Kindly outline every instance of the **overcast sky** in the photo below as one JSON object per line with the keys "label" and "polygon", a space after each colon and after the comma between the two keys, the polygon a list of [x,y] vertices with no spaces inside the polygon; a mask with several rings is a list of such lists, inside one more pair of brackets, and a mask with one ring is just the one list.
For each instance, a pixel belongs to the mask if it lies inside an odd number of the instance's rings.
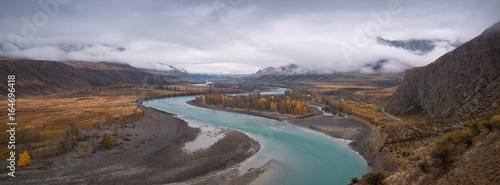
{"label": "overcast sky", "polygon": [[6,57],[26,58],[63,61],[71,60],[124,62],[136,67],[162,69],[158,62],[185,69],[191,73],[254,73],[260,68],[294,63],[302,67],[323,72],[336,72],[362,70],[365,65],[384,59],[390,60],[383,65],[384,72],[398,72],[413,66],[422,66],[432,62],[443,54],[453,49],[445,43],[440,42],[436,48],[428,54],[420,55],[402,49],[381,45],[376,42],[377,36],[393,40],[424,39],[438,39],[453,42],[457,41],[464,42],[473,38],[500,19],[500,0],[437,1],[409,0],[392,1],[388,0],[373,1],[301,0],[170,0],[147,1],[127,0],[30,0],[24,1],[0,0],[0,55]]}

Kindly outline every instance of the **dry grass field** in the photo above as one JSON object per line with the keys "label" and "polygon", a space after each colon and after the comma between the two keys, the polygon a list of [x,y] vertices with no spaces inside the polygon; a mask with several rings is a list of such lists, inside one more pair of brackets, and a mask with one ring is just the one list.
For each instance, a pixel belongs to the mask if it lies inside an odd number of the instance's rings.
{"label": "dry grass field", "polygon": [[[397,87],[384,88],[380,88],[373,86],[357,86],[342,84],[335,84],[315,83],[316,88],[313,92],[319,100],[322,96],[330,100],[334,106],[342,106],[347,114],[353,118],[366,124],[379,132],[384,138],[384,147],[391,155],[395,163],[401,168],[405,168],[415,160],[415,150],[432,142],[433,136],[429,133],[444,132],[450,129],[445,126],[437,126],[426,123],[426,118],[417,115],[413,116],[388,116],[382,111],[382,107],[388,102],[392,94],[396,91]],[[346,101],[340,102],[338,98],[344,98]],[[331,94],[325,94],[325,92],[331,92]]]}
{"label": "dry grass field", "polygon": [[[104,123],[126,117],[138,117],[142,115],[142,111],[137,105],[136,100],[141,97],[159,96],[163,95],[185,93],[202,93],[210,87],[185,85],[176,85],[180,91],[138,88],[108,89],[104,89],[100,91],[82,92],[77,92],[55,95],[23,97],[16,97],[16,120],[14,121],[18,123],[16,127],[16,149],[20,150],[26,148],[26,143],[30,143],[32,149],[57,143],[59,138],[67,131],[70,125],[74,125],[81,129],[94,127]],[[0,144],[6,146],[9,139],[6,134],[0,134]],[[5,157],[8,151],[8,147],[3,147],[0,151],[0,157]],[[0,113],[5,119],[8,112],[6,108],[0,109]],[[7,105],[7,97],[3,96],[1,99],[0,104]],[[0,130],[7,130],[8,128],[6,124],[0,124]],[[4,122],[9,120],[4,119]]]}
{"label": "dry grass field", "polygon": [[389,88],[382,89],[368,90],[358,91],[353,94],[363,101],[383,106],[385,106],[389,100],[392,94],[396,91],[397,87],[391,87]]}

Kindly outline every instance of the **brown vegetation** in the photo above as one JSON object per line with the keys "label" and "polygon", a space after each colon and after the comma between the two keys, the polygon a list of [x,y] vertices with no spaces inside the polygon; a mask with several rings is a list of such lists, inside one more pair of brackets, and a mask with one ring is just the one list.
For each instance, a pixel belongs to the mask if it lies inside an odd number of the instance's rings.
{"label": "brown vegetation", "polygon": [[408,160],[408,168],[389,177],[391,183],[415,184],[496,184],[500,182],[499,173],[500,159],[497,154],[500,150],[500,118],[500,109],[494,114],[484,114],[484,116],[466,121],[467,123],[464,128],[450,127],[446,130],[452,130],[439,136],[428,137],[430,141],[426,144],[415,148],[414,150],[413,160]]}
{"label": "brown vegetation", "polygon": [[[168,90],[162,90],[151,88],[146,89],[142,88],[127,88],[113,89],[105,88],[101,91],[81,92],[72,93],[57,95],[22,97],[16,99],[16,121],[18,125],[16,128],[16,153],[20,153],[21,151],[28,150],[30,154],[34,152],[33,158],[42,158],[71,150],[75,142],[81,139],[82,135],[89,135],[82,133],[92,129],[103,130],[107,128],[111,128],[113,124],[119,123],[121,128],[129,123],[133,125],[136,120],[145,115],[143,111],[137,106],[136,100],[141,97],[156,96],[166,95],[180,93],[192,93],[205,91],[208,87],[196,86],[186,86],[179,85],[175,86],[178,91]],[[0,134],[0,144],[5,145],[8,139],[6,134]],[[0,150],[0,157],[5,157],[9,151],[6,147]],[[1,130],[7,130],[7,125],[3,123],[0,127]],[[6,97],[0,102],[1,103],[7,104]],[[6,110],[0,110],[0,114],[7,114]],[[45,151],[43,148],[54,148]]]}
{"label": "brown vegetation", "polygon": [[369,90],[364,90],[355,92],[354,95],[363,101],[371,103],[378,105],[386,105],[390,98],[392,94],[396,91],[397,87],[397,86],[388,88],[383,89]]}
{"label": "brown vegetation", "polygon": [[384,183],[385,175],[380,171],[376,172],[370,172],[362,176],[362,182],[364,182],[369,185],[383,185]]}
{"label": "brown vegetation", "polygon": [[103,137],[102,142],[105,146],[107,149],[108,147],[108,149],[113,147],[113,143],[111,134],[108,132],[107,132],[103,134]]}

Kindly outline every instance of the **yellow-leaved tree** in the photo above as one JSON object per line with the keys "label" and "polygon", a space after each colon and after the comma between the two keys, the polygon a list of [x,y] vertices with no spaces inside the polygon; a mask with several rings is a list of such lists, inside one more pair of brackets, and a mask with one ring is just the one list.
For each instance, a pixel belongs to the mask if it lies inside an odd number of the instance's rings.
{"label": "yellow-leaved tree", "polygon": [[300,101],[298,101],[295,108],[296,112],[296,114],[302,114],[303,108],[303,107]]}
{"label": "yellow-leaved tree", "polygon": [[25,149],[24,153],[19,154],[19,158],[18,163],[19,166],[25,166],[31,161],[30,158],[30,157],[26,150]]}
{"label": "yellow-leaved tree", "polygon": [[111,134],[108,132],[103,134],[103,139],[102,141],[106,147],[107,149],[108,147],[108,149],[113,147],[113,144]]}

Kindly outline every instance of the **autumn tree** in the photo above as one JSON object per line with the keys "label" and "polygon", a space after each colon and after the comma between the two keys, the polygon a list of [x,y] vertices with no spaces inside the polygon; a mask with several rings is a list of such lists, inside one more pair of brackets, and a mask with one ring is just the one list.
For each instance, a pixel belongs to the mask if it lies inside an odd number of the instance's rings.
{"label": "autumn tree", "polygon": [[265,108],[267,100],[265,98],[261,98],[259,101],[259,104],[262,110],[265,110]]}
{"label": "autumn tree", "polygon": [[297,102],[295,108],[296,114],[301,114],[303,110],[303,108],[301,102]]}
{"label": "autumn tree", "polygon": [[271,102],[270,106],[270,110],[273,112],[277,112],[278,111],[277,104],[276,102]]}
{"label": "autumn tree", "polygon": [[19,158],[18,163],[19,166],[26,166],[31,160],[29,155],[25,149],[24,153],[19,154]]}
{"label": "autumn tree", "polygon": [[309,104],[301,100],[300,97],[308,96],[303,94],[298,94],[291,92],[287,92],[294,97],[283,95],[277,97],[273,96],[263,96],[259,93],[242,96],[230,96],[213,90],[209,90],[205,96],[201,95],[196,98],[196,101],[205,103],[211,105],[221,106],[235,108],[233,107],[239,108],[259,110],[275,112],[278,112],[286,114],[304,114],[311,113],[310,109]]}
{"label": "autumn tree", "polygon": [[113,144],[111,134],[108,132],[107,132],[103,134],[103,139],[102,141],[106,148],[108,148],[108,149],[113,147]]}

